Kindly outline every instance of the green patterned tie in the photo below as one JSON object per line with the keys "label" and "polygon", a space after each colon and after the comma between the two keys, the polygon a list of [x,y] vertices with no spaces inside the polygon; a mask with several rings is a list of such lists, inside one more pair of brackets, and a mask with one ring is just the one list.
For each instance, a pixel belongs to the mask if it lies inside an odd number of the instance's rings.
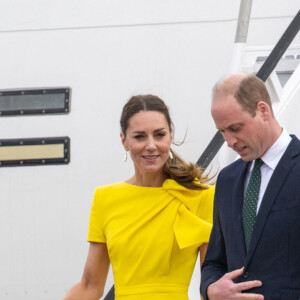
{"label": "green patterned tie", "polygon": [[256,214],[257,204],[259,193],[261,181],[261,173],[260,169],[263,163],[262,159],[256,159],[255,162],[248,185],[244,199],[243,206],[242,217],[243,215],[243,225],[244,233],[246,248],[248,250],[256,218]]}

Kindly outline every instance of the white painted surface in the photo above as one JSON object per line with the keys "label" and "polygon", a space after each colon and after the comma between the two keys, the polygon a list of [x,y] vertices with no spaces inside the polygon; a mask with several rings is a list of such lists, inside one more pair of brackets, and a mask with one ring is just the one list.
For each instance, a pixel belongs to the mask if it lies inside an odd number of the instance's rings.
{"label": "white painted surface", "polygon": [[[132,163],[122,164],[124,153],[119,140],[119,118],[122,106],[131,95],[141,93],[153,93],[163,98],[170,107],[176,129],[175,136],[180,141],[187,130],[186,144],[174,148],[187,159],[195,163],[216,131],[210,115],[210,91],[216,80],[228,72],[231,58],[240,1],[191,1],[175,0],[96,1],[2,0],[0,6],[0,89],[67,86],[72,88],[71,112],[67,115],[8,117],[0,117],[0,138],[69,136],[71,140],[71,163],[66,166],[56,166],[0,168],[1,197],[0,202],[0,235],[2,239],[0,250],[0,300],[56,300],[74,283],[80,279],[88,248],[86,237],[89,211],[94,189],[97,186],[126,179],[132,172]],[[254,1],[248,41],[252,45],[274,45],[298,9],[298,0],[289,0],[288,5],[279,0]],[[287,129],[300,135],[299,124],[283,113],[281,118],[287,125]],[[198,299],[199,272],[195,272],[190,299]],[[287,111],[297,120],[296,109],[299,113],[299,104],[292,100]],[[106,290],[110,288],[112,281],[110,274]]]}

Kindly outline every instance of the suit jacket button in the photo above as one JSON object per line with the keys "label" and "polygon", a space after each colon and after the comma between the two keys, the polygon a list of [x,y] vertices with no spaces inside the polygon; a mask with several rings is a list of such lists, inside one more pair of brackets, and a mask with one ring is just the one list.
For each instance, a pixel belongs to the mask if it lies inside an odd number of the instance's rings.
{"label": "suit jacket button", "polygon": [[247,272],[246,271],[243,275],[243,278],[247,279],[249,277],[249,273]]}

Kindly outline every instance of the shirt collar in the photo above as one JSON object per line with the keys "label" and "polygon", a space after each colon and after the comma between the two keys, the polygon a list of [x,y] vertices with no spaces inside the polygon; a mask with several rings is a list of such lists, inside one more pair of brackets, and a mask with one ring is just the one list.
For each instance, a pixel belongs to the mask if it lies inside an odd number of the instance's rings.
{"label": "shirt collar", "polygon": [[282,132],[281,134],[277,140],[265,154],[261,158],[265,164],[269,167],[274,170],[283,155],[289,144],[291,140],[291,138],[285,129],[283,128]]}

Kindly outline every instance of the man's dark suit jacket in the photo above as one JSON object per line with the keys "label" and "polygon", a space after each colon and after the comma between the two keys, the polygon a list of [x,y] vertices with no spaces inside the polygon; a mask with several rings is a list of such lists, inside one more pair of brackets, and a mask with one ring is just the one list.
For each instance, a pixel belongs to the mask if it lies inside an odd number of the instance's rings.
{"label": "man's dark suit jacket", "polygon": [[257,217],[248,252],[246,254],[242,224],[242,209],[244,194],[244,184],[249,162],[245,162],[240,159],[223,169],[219,174],[216,186],[214,214],[214,224],[201,276],[201,295],[208,300],[206,292],[208,285],[216,281],[226,273],[244,267],[244,274],[234,281],[241,282],[253,280],[262,280],[262,286],[244,292],[261,294],[268,300],[300,300],[300,141],[293,135],[292,140],[273,173],[264,195]]}

